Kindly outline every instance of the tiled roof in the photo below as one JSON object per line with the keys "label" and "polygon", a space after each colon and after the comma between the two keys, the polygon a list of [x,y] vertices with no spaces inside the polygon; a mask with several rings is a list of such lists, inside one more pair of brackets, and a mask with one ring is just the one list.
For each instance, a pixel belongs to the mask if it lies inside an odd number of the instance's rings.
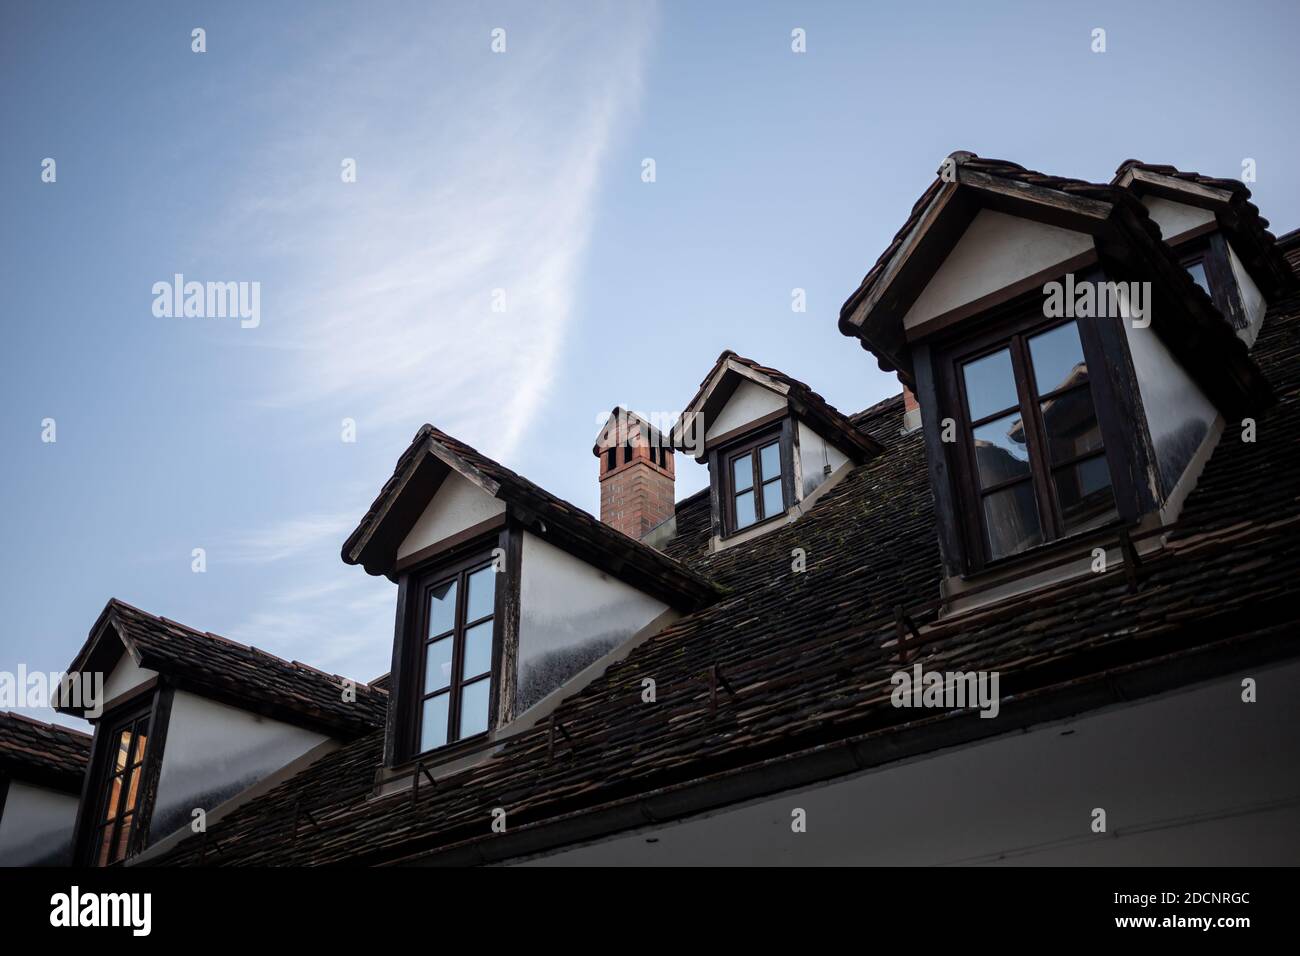
{"label": "tiled roof", "polygon": [[[111,599],[92,633],[91,643],[100,632],[100,622],[109,624],[138,657],[139,665],[176,678],[204,692],[299,718],[344,737],[356,737],[384,724],[388,696],[382,691],[357,682],[354,701],[344,701],[345,678],[327,673],[300,662],[287,661],[258,649],[145,612],[116,599]],[[90,642],[77,659],[83,660],[90,649]]]}
{"label": "tiled roof", "polygon": [[[889,705],[889,678],[899,665],[891,640],[894,605],[915,606],[937,598],[941,572],[920,433],[900,434],[901,399],[896,396],[853,418],[886,446],[886,452],[857,468],[799,521],[713,555],[700,546],[705,498],[693,495],[678,507],[679,537],[668,550],[732,591],[730,597],[674,623],[564,702],[555,714],[566,735],[554,742],[545,726],[522,733],[487,761],[423,788],[414,804],[409,792],[373,800],[372,780],[381,758],[382,734],[374,733],[330,755],[210,828],[220,853],[192,838],[168,854],[164,863],[318,864],[392,861],[423,851],[456,848],[492,859],[491,809],[506,808],[512,832],[675,793],[701,781],[728,779],[760,764],[778,780],[777,764],[846,739],[889,748],[938,724],[983,730],[975,714],[956,712],[918,721]],[[1122,572],[1095,575],[943,623],[916,650],[927,668],[1000,670],[1008,711],[1141,665],[1237,648],[1259,652],[1291,637],[1300,616],[1297,481],[1300,464],[1300,295],[1272,305],[1255,356],[1279,394],[1279,404],[1260,417],[1258,442],[1242,443],[1233,427],[1225,432],[1165,549],[1144,559],[1138,591],[1130,594]],[[642,678],[655,678],[657,703],[641,703]],[[714,665],[724,685],[710,706],[709,674]],[[791,572],[792,549],[807,553],[807,572]],[[310,809],[313,822],[293,825],[299,807]]]}
{"label": "tiled roof", "polygon": [[71,792],[78,792],[89,757],[91,742],[90,735],[67,727],[43,722],[12,712],[0,712],[0,774],[51,786]]}

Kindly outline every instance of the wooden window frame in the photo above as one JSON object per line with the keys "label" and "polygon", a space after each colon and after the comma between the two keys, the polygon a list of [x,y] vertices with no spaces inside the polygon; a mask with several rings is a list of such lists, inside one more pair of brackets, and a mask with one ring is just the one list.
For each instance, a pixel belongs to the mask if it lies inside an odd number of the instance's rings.
{"label": "wooden window frame", "polygon": [[[724,530],[723,537],[749,531],[778,519],[787,513],[793,502],[791,491],[793,462],[789,447],[789,418],[774,426],[741,438],[715,451],[717,467],[718,499],[721,511],[721,526]],[[735,509],[736,494],[731,462],[747,454],[752,454],[753,483],[750,489],[754,493],[756,521],[737,528]],[[764,484],[760,471],[760,450],[772,444],[777,444],[780,464],[780,475],[775,481],[779,482],[782,493],[782,508],[777,514],[767,515],[763,510],[761,491]]]}
{"label": "wooden window frame", "polygon": [[1222,234],[1217,232],[1193,238],[1179,244],[1174,250],[1182,267],[1186,270],[1198,262],[1202,264],[1210,288],[1209,293],[1212,303],[1234,330],[1239,331],[1249,325],[1235,273],[1231,265],[1227,244]]}
{"label": "wooden window frame", "polygon": [[[1114,454],[1123,441],[1115,432],[1117,417],[1111,412],[1109,389],[1098,387],[1099,346],[1089,326],[1098,320],[1042,316],[1042,297],[1033,295],[997,312],[993,321],[982,323],[977,331],[949,340],[935,354],[942,417],[951,417],[957,425],[957,441],[946,444],[955,482],[955,521],[962,539],[966,571],[973,572],[1002,567],[1071,538],[1118,525],[1129,510],[1123,502],[1126,489]],[[1102,447],[1058,462],[1049,462],[1040,402],[1087,386],[1102,435]],[[1065,528],[1053,473],[1098,457],[1106,461],[1116,516],[1100,525],[1074,531]],[[984,529],[983,500],[989,494],[1028,482],[1033,490],[1042,541],[1015,553],[992,558]],[[1027,431],[1028,477],[1012,479],[986,488],[979,487],[978,468],[971,439],[973,429],[1018,411]],[[1086,385],[1065,386],[1039,396],[1028,345],[1030,338],[1074,322],[1090,375]],[[1010,351],[1017,405],[976,419],[970,418],[962,366],[1005,349]]]}
{"label": "wooden window frame", "polygon": [[[406,675],[395,688],[401,699],[398,715],[401,724],[397,749],[397,759],[416,759],[432,754],[453,753],[456,749],[471,746],[491,734],[498,724],[502,676],[505,579],[511,569],[507,567],[494,573],[491,667],[489,673],[489,709],[487,730],[465,737],[453,736],[453,728],[458,733],[460,714],[460,694],[465,685],[460,672],[464,655],[465,633],[470,627],[487,620],[487,616],[473,621],[463,620],[467,590],[465,583],[471,573],[495,565],[494,550],[499,547],[497,535],[470,542],[434,557],[411,570],[405,582],[408,594],[402,604],[406,619],[400,623],[402,669]],[[428,694],[424,693],[425,655],[428,639],[428,594],[437,586],[454,577],[458,581],[452,634],[453,646],[451,682],[446,690]],[[444,693],[449,695],[447,741],[439,746],[420,749],[420,730],[424,700]]]}
{"label": "wooden window frame", "polygon": [[[145,723],[146,746],[138,771],[140,783],[133,812],[135,819],[123,856],[107,865],[116,866],[147,848],[175,688],[170,681],[160,678],[157,682],[151,681],[122,696],[112,710],[106,710],[97,721],[90,762],[84,781],[75,825],[74,860],[81,866],[98,867],[98,837],[114,771],[114,743],[123,725]],[[115,846],[122,815],[120,811],[113,824]]]}

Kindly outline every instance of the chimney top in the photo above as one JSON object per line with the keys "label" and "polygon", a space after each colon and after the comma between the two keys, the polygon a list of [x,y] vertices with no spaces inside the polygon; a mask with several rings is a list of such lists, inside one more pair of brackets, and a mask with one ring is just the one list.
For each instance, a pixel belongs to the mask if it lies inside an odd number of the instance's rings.
{"label": "chimney top", "polygon": [[675,475],[673,453],[666,436],[635,413],[616,406],[598,435],[592,452],[599,458],[600,516],[603,522],[637,539],[675,514]]}

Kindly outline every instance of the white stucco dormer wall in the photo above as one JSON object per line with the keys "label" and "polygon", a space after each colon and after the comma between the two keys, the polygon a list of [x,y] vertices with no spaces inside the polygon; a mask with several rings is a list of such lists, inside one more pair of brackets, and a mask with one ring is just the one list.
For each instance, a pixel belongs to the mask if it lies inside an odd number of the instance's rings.
{"label": "white stucco dormer wall", "polygon": [[712,422],[706,422],[706,439],[721,435],[749,424],[771,413],[785,408],[786,398],[770,389],[744,379]]}
{"label": "white stucco dormer wall", "polygon": [[397,549],[397,556],[399,560],[503,513],[506,509],[505,503],[491,496],[467,479],[452,470],[444,479],[434,497]]}
{"label": "white stucco dormer wall", "polygon": [[800,420],[798,424],[798,466],[796,472],[798,479],[796,491],[799,500],[803,500],[849,460],[847,456]]}
{"label": "white stucco dormer wall", "polygon": [[1204,208],[1181,203],[1156,196],[1148,195],[1141,199],[1152,219],[1159,225],[1163,239],[1167,242],[1176,239],[1189,231],[1214,221],[1215,217],[1213,212]]}
{"label": "white stucco dormer wall", "polygon": [[524,533],[522,546],[518,667],[515,709],[516,717],[591,663],[624,642],[668,609],[667,605],[562,550],[528,531]]}
{"label": "white stucco dormer wall", "polygon": [[192,821],[194,808],[209,811],[295,759],[327,739],[324,735],[181,690],[176,691],[172,702],[153,816],[150,826],[151,844]]}
{"label": "white stucco dormer wall", "polygon": [[156,676],[158,672],[138,666],[125,647],[122,656],[114,668],[105,678],[104,691],[104,703],[109,702]]}
{"label": "white stucco dormer wall", "polygon": [[78,797],[19,780],[11,780],[0,819],[0,866],[66,866],[72,863],[72,835],[79,801]]}
{"label": "white stucco dormer wall", "polygon": [[1086,234],[984,209],[978,213],[904,317],[904,327],[910,329],[922,323],[1093,249],[1093,238]]}

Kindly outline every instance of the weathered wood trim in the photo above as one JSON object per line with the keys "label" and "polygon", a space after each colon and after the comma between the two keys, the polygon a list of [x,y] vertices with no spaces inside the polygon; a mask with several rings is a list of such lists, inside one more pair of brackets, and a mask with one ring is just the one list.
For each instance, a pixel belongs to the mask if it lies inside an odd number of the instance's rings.
{"label": "weathered wood trim", "polygon": [[926,450],[927,468],[934,505],[941,561],[948,576],[958,576],[966,571],[968,563],[961,532],[948,448],[954,447],[941,442],[943,404],[938,391],[933,363],[935,357],[929,344],[920,343],[913,347],[913,361],[916,378],[916,397],[922,416],[922,434]]}
{"label": "weathered wood trim", "polygon": [[405,665],[405,639],[412,578],[409,571],[399,577],[393,643],[388,686],[387,716],[384,741],[384,766],[393,767],[400,758],[399,728],[405,725],[406,702],[409,696],[405,689],[407,669]]}
{"label": "weathered wood trim", "polygon": [[151,709],[145,759],[141,769],[143,777],[136,813],[136,825],[132,831],[127,857],[133,856],[148,846],[150,828],[165,751],[166,740],[174,698],[175,688],[171,681],[163,680],[160,685]]}

